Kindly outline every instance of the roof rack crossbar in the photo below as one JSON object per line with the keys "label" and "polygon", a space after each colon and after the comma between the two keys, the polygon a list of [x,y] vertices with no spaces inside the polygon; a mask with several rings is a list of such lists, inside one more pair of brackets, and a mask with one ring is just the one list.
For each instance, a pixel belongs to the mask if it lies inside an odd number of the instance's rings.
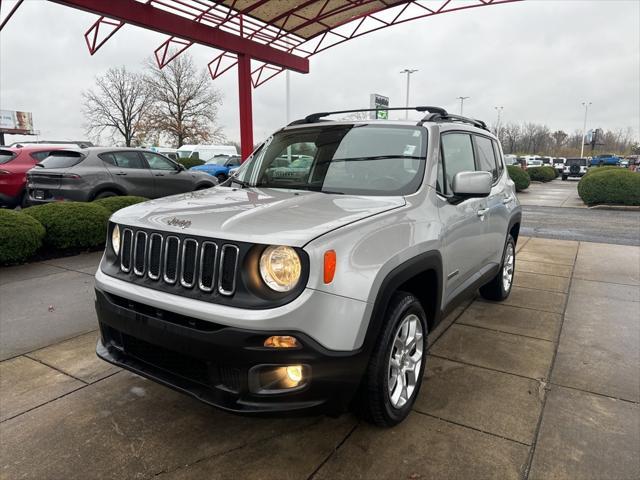
{"label": "roof rack crossbar", "polygon": [[322,112],[315,113],[308,115],[304,118],[289,123],[290,126],[316,122],[325,117],[332,115],[365,112],[388,111],[399,111],[414,110],[420,112],[429,112],[433,114],[448,115],[446,111],[442,108],[433,106],[416,106],[414,107],[389,107],[373,109],[357,109],[336,111]]}
{"label": "roof rack crossbar", "polygon": [[434,122],[458,122],[463,123],[470,124],[474,126],[488,131],[488,129],[485,122],[475,119],[458,115],[450,114],[446,113],[443,115],[439,113],[431,113],[425,117],[417,124],[420,126],[424,123],[429,121]]}

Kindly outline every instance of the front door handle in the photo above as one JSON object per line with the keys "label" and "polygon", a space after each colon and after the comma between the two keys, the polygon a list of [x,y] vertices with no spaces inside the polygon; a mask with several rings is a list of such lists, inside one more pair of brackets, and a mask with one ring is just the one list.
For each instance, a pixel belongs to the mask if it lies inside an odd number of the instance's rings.
{"label": "front door handle", "polygon": [[121,176],[125,176],[128,174],[125,172],[116,172],[115,175]]}
{"label": "front door handle", "polygon": [[480,209],[477,211],[477,215],[480,217],[483,217],[485,214],[489,212],[489,208],[482,208],[484,209]]}
{"label": "front door handle", "polygon": [[157,176],[164,176],[164,174],[160,173],[157,173],[153,175]]}
{"label": "front door handle", "polygon": [[507,204],[513,201],[513,196],[509,195],[505,197],[502,202],[503,204]]}

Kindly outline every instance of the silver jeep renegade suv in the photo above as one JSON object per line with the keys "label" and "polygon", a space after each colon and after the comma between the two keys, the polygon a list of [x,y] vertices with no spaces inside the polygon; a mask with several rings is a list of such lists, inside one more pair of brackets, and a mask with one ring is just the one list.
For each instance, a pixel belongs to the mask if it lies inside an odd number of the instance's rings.
{"label": "silver jeep renegade suv", "polygon": [[500,301],[510,295],[521,214],[514,187],[507,173],[499,143],[480,121],[454,116],[437,107],[415,107],[426,115],[421,122],[368,121],[325,121],[331,113],[313,114],[280,130],[266,140],[225,184],[208,189],[152,201],[119,210],[111,219],[106,250],[96,277],[96,306],[102,335],[96,353],[103,359],[226,410],[243,413],[309,411],[339,412],[350,406],[377,425],[392,426],[406,417],[418,395],[425,367],[427,335],[459,301],[479,290],[484,298]]}

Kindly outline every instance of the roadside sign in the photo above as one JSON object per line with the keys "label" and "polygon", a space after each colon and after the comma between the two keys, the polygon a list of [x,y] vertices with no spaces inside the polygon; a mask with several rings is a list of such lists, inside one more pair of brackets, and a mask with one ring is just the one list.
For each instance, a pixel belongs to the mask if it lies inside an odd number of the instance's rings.
{"label": "roadside sign", "polygon": [[389,107],[389,98],[379,94],[372,93],[370,96],[370,108],[376,110],[369,113],[371,119],[388,119],[388,110],[385,109]]}

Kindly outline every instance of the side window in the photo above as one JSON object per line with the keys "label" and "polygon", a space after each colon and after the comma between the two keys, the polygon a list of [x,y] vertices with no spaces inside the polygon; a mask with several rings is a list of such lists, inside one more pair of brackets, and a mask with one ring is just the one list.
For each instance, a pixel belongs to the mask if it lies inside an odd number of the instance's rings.
{"label": "side window", "polygon": [[104,153],[97,156],[104,162],[110,165],[115,166],[116,166],[115,159],[111,153]]}
{"label": "side window", "polygon": [[447,192],[451,191],[452,180],[457,173],[465,171],[475,171],[474,155],[471,135],[462,133],[450,133],[448,134],[443,134],[441,138],[442,152],[444,159],[445,183]]}
{"label": "side window", "polygon": [[504,161],[502,155],[501,157],[501,152],[500,147],[497,142],[494,140],[492,142],[497,165],[498,169],[498,176],[499,178],[502,174],[504,170]]}
{"label": "side window", "polygon": [[171,162],[167,159],[157,154],[148,152],[141,152],[152,170],[158,170],[175,171],[177,166]]}
{"label": "side window", "polygon": [[498,171],[493,147],[492,140],[486,137],[478,136],[476,134],[475,139],[478,152],[478,171],[486,171],[491,173],[494,181],[498,180]]}
{"label": "side window", "polygon": [[[137,152],[127,151],[117,151],[115,152],[110,152],[109,154],[113,159],[113,164],[118,167],[122,168],[141,169],[147,168],[140,157]],[[107,163],[111,163],[109,160]]]}

